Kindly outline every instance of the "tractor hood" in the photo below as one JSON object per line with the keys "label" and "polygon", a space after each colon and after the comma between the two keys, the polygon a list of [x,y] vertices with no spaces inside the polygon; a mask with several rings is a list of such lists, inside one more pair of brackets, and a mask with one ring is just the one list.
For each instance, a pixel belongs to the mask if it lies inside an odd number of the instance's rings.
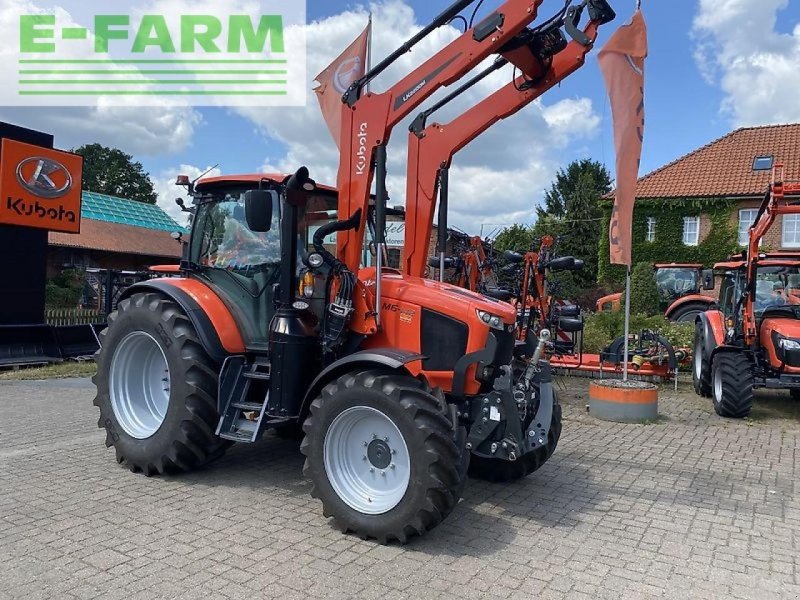
{"label": "tractor hood", "polygon": [[760,340],[762,347],[766,350],[771,366],[777,369],[783,369],[790,372],[800,372],[800,320],[791,317],[773,316],[768,315],[761,321],[760,334]]}
{"label": "tractor hood", "polygon": [[[505,325],[515,325],[516,311],[509,303],[497,300],[453,285],[427,279],[409,276],[393,270],[384,270],[382,281],[382,296],[384,305],[390,299],[420,306],[452,316],[463,315],[460,320],[468,322],[474,318],[477,310],[500,317]],[[375,268],[365,268],[360,271],[359,277],[371,291],[375,293]],[[387,310],[383,305],[382,310]]]}

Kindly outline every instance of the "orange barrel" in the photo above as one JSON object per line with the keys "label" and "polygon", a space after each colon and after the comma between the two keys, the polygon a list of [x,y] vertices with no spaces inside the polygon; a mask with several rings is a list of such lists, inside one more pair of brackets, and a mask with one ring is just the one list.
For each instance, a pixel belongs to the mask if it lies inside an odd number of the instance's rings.
{"label": "orange barrel", "polygon": [[657,419],[658,413],[658,387],[650,383],[638,381],[604,380],[594,380],[590,383],[589,394],[589,411],[592,416],[602,420],[621,422],[638,422]]}

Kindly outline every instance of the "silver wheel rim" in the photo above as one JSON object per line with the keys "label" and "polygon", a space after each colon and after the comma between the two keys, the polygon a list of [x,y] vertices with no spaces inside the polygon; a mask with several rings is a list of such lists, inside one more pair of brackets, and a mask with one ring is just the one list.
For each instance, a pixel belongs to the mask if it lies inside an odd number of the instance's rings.
{"label": "silver wheel rim", "polygon": [[714,398],[717,404],[721,403],[722,397],[722,382],[721,369],[718,368],[714,370],[713,377],[713,390]]}
{"label": "silver wheel rim", "polygon": [[373,515],[385,513],[397,506],[407,491],[410,478],[410,456],[404,439],[394,422],[380,410],[364,406],[356,406],[345,410],[335,417],[325,435],[323,453],[325,473],[332,487],[341,500],[358,512]]}
{"label": "silver wheel rim", "polygon": [[165,355],[160,345],[152,336],[144,332],[133,332],[124,337],[115,350],[111,364],[109,388],[112,409],[119,425],[130,436],[137,439],[144,439],[153,435],[162,425],[169,405],[170,389],[170,375]]}

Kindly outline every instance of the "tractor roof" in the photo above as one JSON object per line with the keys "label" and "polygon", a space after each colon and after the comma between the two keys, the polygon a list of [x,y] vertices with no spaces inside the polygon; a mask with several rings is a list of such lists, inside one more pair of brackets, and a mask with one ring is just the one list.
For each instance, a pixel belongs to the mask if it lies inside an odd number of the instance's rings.
{"label": "tractor roof", "polygon": [[[197,185],[201,187],[210,185],[231,184],[257,183],[264,179],[278,183],[282,182],[292,174],[266,173],[252,173],[248,174],[225,175],[214,177],[205,177],[198,181]],[[336,193],[337,191],[335,187],[317,183],[317,189]]]}
{"label": "tractor roof", "polygon": [[703,265],[698,263],[657,263],[653,265],[655,269],[670,268],[700,269],[702,269]]}
{"label": "tractor roof", "polygon": [[[759,260],[757,264],[761,267],[800,267],[800,254],[794,256],[786,254],[780,254],[772,255],[768,254]],[[725,270],[743,269],[746,265],[746,261],[740,258],[739,259],[733,258],[732,260],[720,262],[714,265],[714,269]]]}

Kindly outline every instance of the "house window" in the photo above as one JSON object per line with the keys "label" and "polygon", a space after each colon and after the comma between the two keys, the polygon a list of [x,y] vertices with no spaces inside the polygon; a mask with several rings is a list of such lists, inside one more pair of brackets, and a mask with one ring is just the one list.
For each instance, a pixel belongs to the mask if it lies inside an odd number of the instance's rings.
{"label": "house window", "polygon": [[782,241],[782,246],[786,248],[800,248],[800,215],[796,214],[783,214]]}
{"label": "house window", "polygon": [[752,169],[756,171],[761,170],[768,170],[772,169],[773,163],[773,155],[763,155],[754,157]]}
{"label": "house window", "polygon": [[746,246],[749,242],[749,228],[754,223],[758,210],[759,209],[743,209],[739,211],[738,236],[738,241],[739,245]]}
{"label": "house window", "polygon": [[689,246],[697,246],[699,242],[700,216],[694,217],[684,217],[683,236],[683,244]]}
{"label": "house window", "polygon": [[646,222],[646,234],[645,238],[647,242],[654,242],[656,235],[656,219],[653,217],[647,217]]}

